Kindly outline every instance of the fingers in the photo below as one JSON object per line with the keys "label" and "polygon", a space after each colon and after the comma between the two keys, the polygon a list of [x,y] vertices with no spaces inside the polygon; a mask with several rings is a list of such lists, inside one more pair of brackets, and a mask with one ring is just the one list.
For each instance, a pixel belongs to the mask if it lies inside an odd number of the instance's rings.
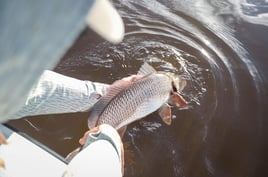
{"label": "fingers", "polygon": [[131,82],[135,82],[137,80],[142,78],[143,77],[145,76],[143,75],[131,75],[131,76],[123,78],[122,80]]}
{"label": "fingers", "polygon": [[[6,139],[0,131],[0,144],[8,144]],[[1,168],[5,169],[5,165],[4,160],[3,161],[0,157],[0,170]]]}
{"label": "fingers", "polygon": [[[80,138],[79,142],[81,146],[85,145],[86,141],[88,140],[88,136],[91,134],[92,134],[104,131],[105,130],[103,129],[108,127],[104,127],[104,125],[103,123],[102,125],[95,127],[92,129],[85,132],[82,138]],[[117,135],[117,136],[113,136],[115,137],[119,136],[117,137],[120,139],[113,138],[114,141],[116,141],[120,142],[121,156],[121,171],[123,176],[124,174],[124,147],[121,139],[117,131],[114,129]],[[108,133],[106,132],[110,132],[105,129],[106,131],[104,132]],[[113,134],[108,134],[111,136],[114,134],[112,133]]]}
{"label": "fingers", "polygon": [[124,176],[124,167],[125,163],[124,154],[124,147],[122,141],[121,142],[121,168],[122,176]]}
{"label": "fingers", "polygon": [[0,161],[0,168],[6,169],[5,168],[5,164],[3,160],[1,158]]}
{"label": "fingers", "polygon": [[0,144],[8,144],[6,139],[0,131]]}

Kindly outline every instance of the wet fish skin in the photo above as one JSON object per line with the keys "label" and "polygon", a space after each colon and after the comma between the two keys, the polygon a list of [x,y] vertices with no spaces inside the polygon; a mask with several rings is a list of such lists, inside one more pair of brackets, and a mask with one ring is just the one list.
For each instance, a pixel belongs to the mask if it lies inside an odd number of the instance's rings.
{"label": "wet fish skin", "polygon": [[169,74],[164,72],[158,72],[153,69],[150,65],[144,64],[140,70],[139,74],[145,75],[139,79],[138,79],[133,82],[120,80],[111,85],[110,91],[95,104],[91,113],[88,119],[89,130],[97,126],[105,123],[110,125],[117,129],[119,129],[135,121],[140,119],[157,110],[163,105],[168,102],[172,92],[174,92],[175,83],[175,78]]}

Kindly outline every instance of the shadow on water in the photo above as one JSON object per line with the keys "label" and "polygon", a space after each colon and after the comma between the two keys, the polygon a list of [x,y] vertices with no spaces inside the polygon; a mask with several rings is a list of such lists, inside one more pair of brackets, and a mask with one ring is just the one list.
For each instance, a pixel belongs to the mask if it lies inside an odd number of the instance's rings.
{"label": "shadow on water", "polygon": [[[129,126],[123,141],[130,142],[130,148],[134,154],[134,163],[126,166],[126,176],[184,176],[188,177],[201,176],[223,176],[242,177],[246,176],[255,177],[268,176],[267,167],[267,133],[267,100],[268,66],[266,49],[268,44],[267,33],[268,22],[267,18],[268,6],[267,2],[249,1],[240,0],[238,4],[227,1],[186,1],[182,0],[158,1],[147,0],[141,1],[124,0],[114,2],[125,23],[126,29],[126,34],[123,42],[117,45],[113,45],[101,39],[90,30],[86,30],[68,52],[55,69],[56,72],[81,79],[110,83],[125,76],[136,73],[144,61],[149,62],[158,70],[167,71],[179,74],[188,82],[187,86],[182,93],[189,103],[190,109],[181,111],[173,109],[174,118],[171,126],[164,125],[155,113],[142,120]],[[32,136],[63,156],[75,148],[78,140],[86,129],[87,113],[39,116],[11,122],[12,125]]]}

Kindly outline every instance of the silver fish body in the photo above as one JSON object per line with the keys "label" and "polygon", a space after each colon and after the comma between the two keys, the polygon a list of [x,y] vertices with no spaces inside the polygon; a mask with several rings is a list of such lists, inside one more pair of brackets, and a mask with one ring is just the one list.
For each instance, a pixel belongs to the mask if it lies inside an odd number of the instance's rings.
{"label": "silver fish body", "polygon": [[140,79],[133,82],[128,82],[120,80],[119,82],[116,82],[111,86],[114,87],[112,91],[103,97],[95,104],[91,113],[88,120],[88,125],[90,129],[102,124],[108,124],[112,126],[116,129],[119,129],[133,122],[142,118],[158,109],[163,105],[167,103],[174,88],[174,78],[170,75],[163,72],[156,72],[151,73],[146,75]]}

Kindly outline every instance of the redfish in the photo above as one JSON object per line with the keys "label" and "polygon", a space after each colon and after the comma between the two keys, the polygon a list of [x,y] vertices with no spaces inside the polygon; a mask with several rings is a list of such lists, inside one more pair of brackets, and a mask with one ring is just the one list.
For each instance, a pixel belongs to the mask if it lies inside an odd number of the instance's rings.
{"label": "redfish", "polygon": [[127,125],[144,117],[152,113],[157,110],[159,110],[159,115],[166,124],[170,125],[172,119],[171,110],[171,106],[175,106],[181,108],[186,108],[187,104],[185,100],[178,92],[184,88],[187,82],[174,74],[167,72],[159,72],[147,63],[144,63],[137,74],[137,79],[131,81],[121,80],[115,81],[110,87],[105,96],[101,97],[97,103],[93,107],[88,119],[88,127],[91,129],[105,123],[110,125],[121,132],[121,136],[125,130]]}

